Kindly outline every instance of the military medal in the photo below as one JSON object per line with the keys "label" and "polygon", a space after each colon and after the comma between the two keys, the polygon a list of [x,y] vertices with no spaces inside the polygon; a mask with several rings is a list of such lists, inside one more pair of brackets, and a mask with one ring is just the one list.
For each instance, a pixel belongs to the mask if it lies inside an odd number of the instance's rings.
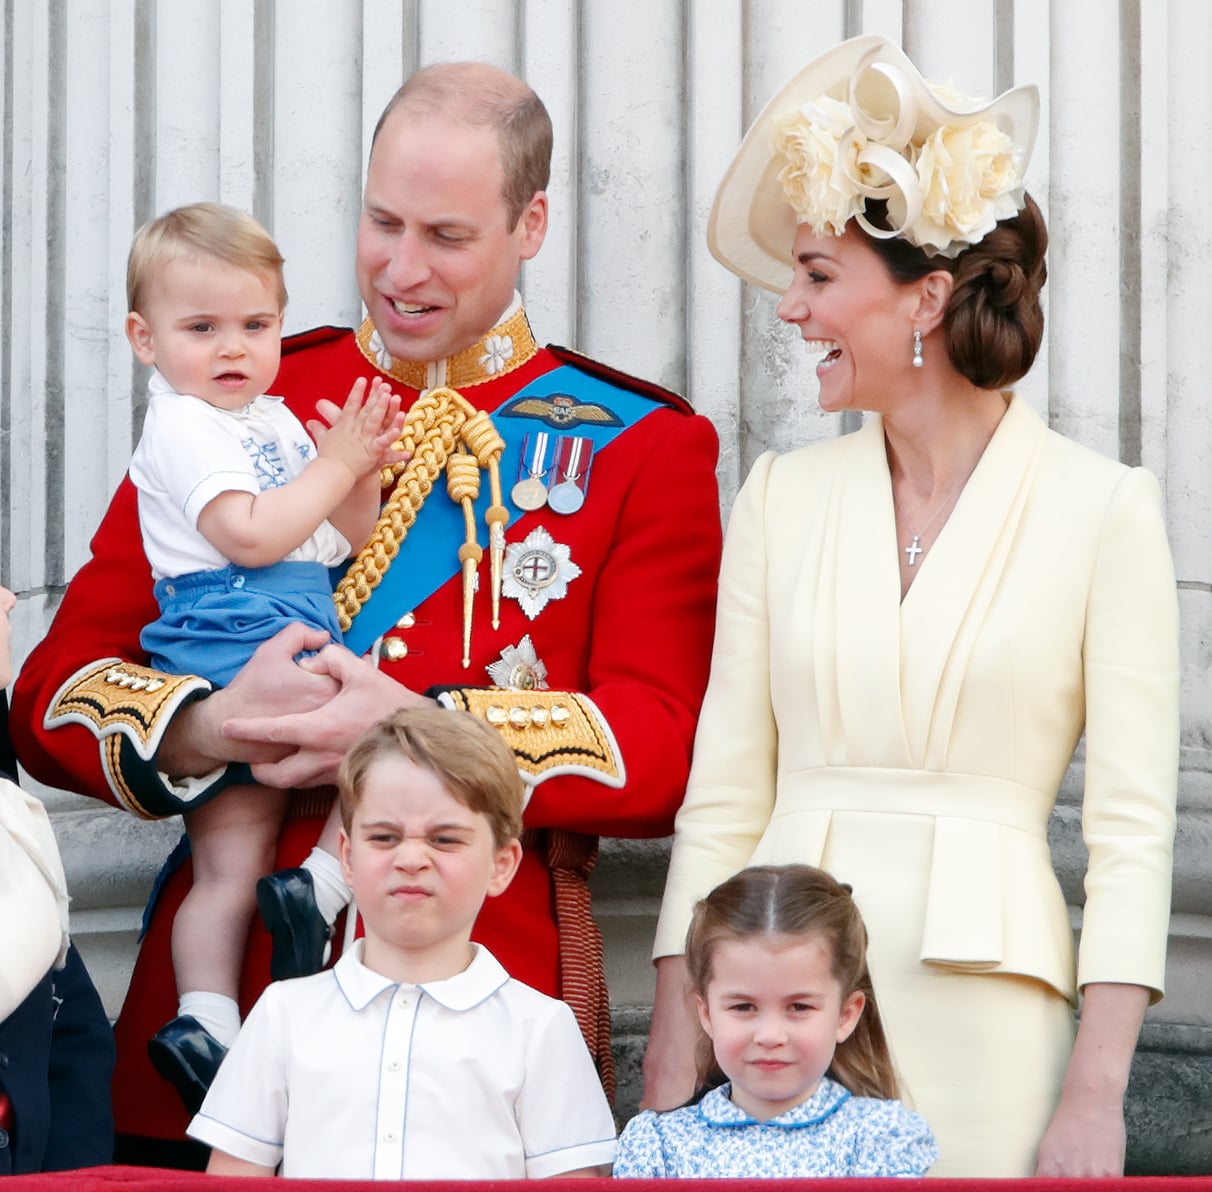
{"label": "military medal", "polygon": [[588,482],[588,474],[593,451],[593,443],[589,438],[568,436],[560,438],[557,445],[556,458],[561,480],[551,488],[547,498],[552,511],[565,515],[575,513],[583,506]]}
{"label": "military medal", "polygon": [[570,547],[556,542],[545,528],[538,527],[529,534],[523,542],[510,544],[506,555],[503,582],[504,596],[517,599],[527,617],[533,620],[550,600],[562,599],[566,595],[569,582],[581,574],[581,568],[570,560]]}
{"label": "military medal", "polygon": [[523,440],[518,480],[511,490],[511,498],[517,507],[526,511],[533,511],[542,508],[548,499],[547,486],[544,479],[546,475],[546,460],[549,438],[547,431],[535,433],[533,451],[530,442],[531,437],[528,433]]}
{"label": "military medal", "polygon": [[539,658],[528,634],[523,636],[517,646],[507,646],[503,649],[499,660],[489,665],[486,670],[495,687],[516,691],[547,690],[547,668]]}

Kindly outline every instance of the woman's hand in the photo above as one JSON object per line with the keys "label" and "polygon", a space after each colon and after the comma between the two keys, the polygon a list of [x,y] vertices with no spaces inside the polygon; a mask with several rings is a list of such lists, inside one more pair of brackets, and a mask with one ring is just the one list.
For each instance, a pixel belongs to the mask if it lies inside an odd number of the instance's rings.
{"label": "woman's hand", "polygon": [[689,985],[684,956],[667,956],[658,960],[652,1024],[643,1061],[644,1089],[640,1108],[667,1111],[685,1103],[694,1091],[696,1083],[696,1051],[699,1029]]}
{"label": "woman's hand", "polygon": [[1119,1177],[1123,1174],[1125,1151],[1123,1104],[1131,1062],[1149,999],[1149,989],[1133,985],[1102,983],[1085,987],[1080,1026],[1063,1085],[1061,1098],[1038,1151],[1036,1175],[1042,1177]]}

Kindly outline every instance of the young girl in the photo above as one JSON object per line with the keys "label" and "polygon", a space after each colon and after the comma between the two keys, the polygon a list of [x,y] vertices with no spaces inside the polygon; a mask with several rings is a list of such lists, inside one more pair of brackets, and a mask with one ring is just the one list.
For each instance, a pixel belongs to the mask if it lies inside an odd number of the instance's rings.
{"label": "young girl", "polygon": [[897,1086],[866,963],[866,930],[848,888],[814,867],[750,867],[716,888],[696,907],[687,938],[687,963],[702,1030],[698,1057],[699,1092],[689,1105],[666,1113],[642,1112],[627,1125],[620,1138],[614,1169],[615,1177],[774,1178],[923,1175],[937,1158],[937,1147],[925,1121],[896,1100]]}

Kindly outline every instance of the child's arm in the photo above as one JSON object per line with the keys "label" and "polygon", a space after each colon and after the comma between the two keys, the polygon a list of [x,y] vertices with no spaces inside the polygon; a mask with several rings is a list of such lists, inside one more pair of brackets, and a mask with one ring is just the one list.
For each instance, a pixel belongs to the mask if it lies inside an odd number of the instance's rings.
{"label": "child's arm", "polygon": [[318,444],[318,454],[296,479],[256,494],[228,490],[208,503],[198,517],[198,530],[224,557],[241,566],[262,567],[279,561],[299,546],[342,505],[365,477],[372,480],[402,428],[400,400],[383,380],[376,378],[366,395],[366,381],[360,378],[354,385],[339,416]]}
{"label": "child's arm", "polygon": [[212,1149],[209,1161],[206,1169],[208,1174],[245,1177],[250,1176],[273,1177],[276,1173],[276,1168],[264,1166],[236,1158],[218,1149]]}

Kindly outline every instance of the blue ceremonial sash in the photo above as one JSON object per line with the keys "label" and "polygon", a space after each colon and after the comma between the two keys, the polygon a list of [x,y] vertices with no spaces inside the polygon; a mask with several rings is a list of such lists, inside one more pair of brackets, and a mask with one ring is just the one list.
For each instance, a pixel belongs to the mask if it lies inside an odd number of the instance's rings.
{"label": "blue ceremonial sash", "polygon": [[[662,406],[661,402],[590,375],[570,365],[563,365],[536,379],[495,411],[491,419],[506,444],[499,463],[504,502],[509,514],[508,527],[524,515],[510,501],[510,489],[518,473],[523,440],[528,432],[542,429],[553,435],[566,434],[591,439],[595,455],[625,430]],[[464,525],[461,507],[447,497],[443,480],[439,477],[395,559],[343,637],[346,647],[361,656],[407,611],[413,610],[461,570],[457,550],[464,540]],[[563,426],[532,415],[513,415],[509,411],[528,398],[548,398],[565,394],[579,403],[601,405],[618,418],[615,425],[575,421]],[[492,498],[486,475],[475,508],[484,548],[487,531],[483,518]]]}

